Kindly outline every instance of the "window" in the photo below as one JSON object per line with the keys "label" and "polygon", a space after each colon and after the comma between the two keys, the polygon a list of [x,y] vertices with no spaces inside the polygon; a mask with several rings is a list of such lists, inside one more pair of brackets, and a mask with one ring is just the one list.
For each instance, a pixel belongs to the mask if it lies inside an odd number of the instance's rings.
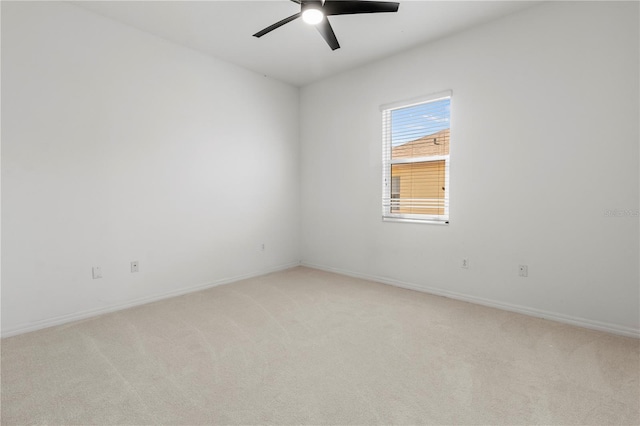
{"label": "window", "polygon": [[450,135],[450,105],[451,93],[447,92],[412,101],[382,106],[383,130],[383,220],[441,223],[449,223],[449,157]]}

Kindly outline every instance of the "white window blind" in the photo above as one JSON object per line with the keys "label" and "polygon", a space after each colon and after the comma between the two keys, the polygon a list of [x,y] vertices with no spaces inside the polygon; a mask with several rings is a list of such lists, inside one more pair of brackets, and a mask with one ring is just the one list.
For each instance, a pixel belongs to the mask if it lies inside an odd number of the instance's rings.
{"label": "white window blind", "polygon": [[449,158],[450,136],[450,110],[451,92],[449,91],[414,100],[381,106],[383,126],[383,219],[401,221],[448,223],[449,219]]}

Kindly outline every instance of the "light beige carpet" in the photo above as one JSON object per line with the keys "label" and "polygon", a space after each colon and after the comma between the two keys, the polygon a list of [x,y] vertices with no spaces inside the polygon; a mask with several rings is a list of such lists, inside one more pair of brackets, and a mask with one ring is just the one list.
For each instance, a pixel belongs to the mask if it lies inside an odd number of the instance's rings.
{"label": "light beige carpet", "polygon": [[305,268],[293,269],[74,323],[2,340],[2,424],[391,424],[640,424],[639,341],[365,281]]}

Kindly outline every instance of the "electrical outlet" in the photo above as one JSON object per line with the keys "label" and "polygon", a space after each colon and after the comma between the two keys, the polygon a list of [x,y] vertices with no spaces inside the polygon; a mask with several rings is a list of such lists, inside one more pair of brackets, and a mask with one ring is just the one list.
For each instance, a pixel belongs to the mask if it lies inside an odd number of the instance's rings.
{"label": "electrical outlet", "polygon": [[131,264],[131,273],[135,273],[139,272],[139,262],[137,261],[132,261]]}
{"label": "electrical outlet", "polygon": [[466,269],[470,268],[469,267],[469,259],[467,258],[463,258],[461,261],[460,267]]}
{"label": "electrical outlet", "polygon": [[98,279],[102,278],[102,274],[101,267],[93,267],[92,270],[92,275],[93,279]]}
{"label": "electrical outlet", "polygon": [[518,270],[520,278],[521,277],[527,277],[528,275],[528,266],[526,265],[519,265]]}

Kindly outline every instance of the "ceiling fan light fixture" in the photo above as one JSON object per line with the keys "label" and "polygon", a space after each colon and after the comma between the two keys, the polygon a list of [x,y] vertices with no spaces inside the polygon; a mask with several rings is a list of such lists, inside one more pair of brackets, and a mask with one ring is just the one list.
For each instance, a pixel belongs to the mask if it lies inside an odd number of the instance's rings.
{"label": "ceiling fan light fixture", "polygon": [[340,49],[340,45],[329,21],[326,17],[330,16],[388,12],[398,12],[399,3],[387,1],[357,0],[290,0],[300,6],[300,12],[294,14],[254,34],[253,36],[259,38],[282,26],[299,18],[302,18],[304,22],[310,25],[314,25],[320,34],[332,50]]}
{"label": "ceiling fan light fixture", "polygon": [[320,23],[324,18],[324,14],[319,10],[315,8],[307,8],[302,14],[302,18],[304,22],[310,25],[316,25]]}

